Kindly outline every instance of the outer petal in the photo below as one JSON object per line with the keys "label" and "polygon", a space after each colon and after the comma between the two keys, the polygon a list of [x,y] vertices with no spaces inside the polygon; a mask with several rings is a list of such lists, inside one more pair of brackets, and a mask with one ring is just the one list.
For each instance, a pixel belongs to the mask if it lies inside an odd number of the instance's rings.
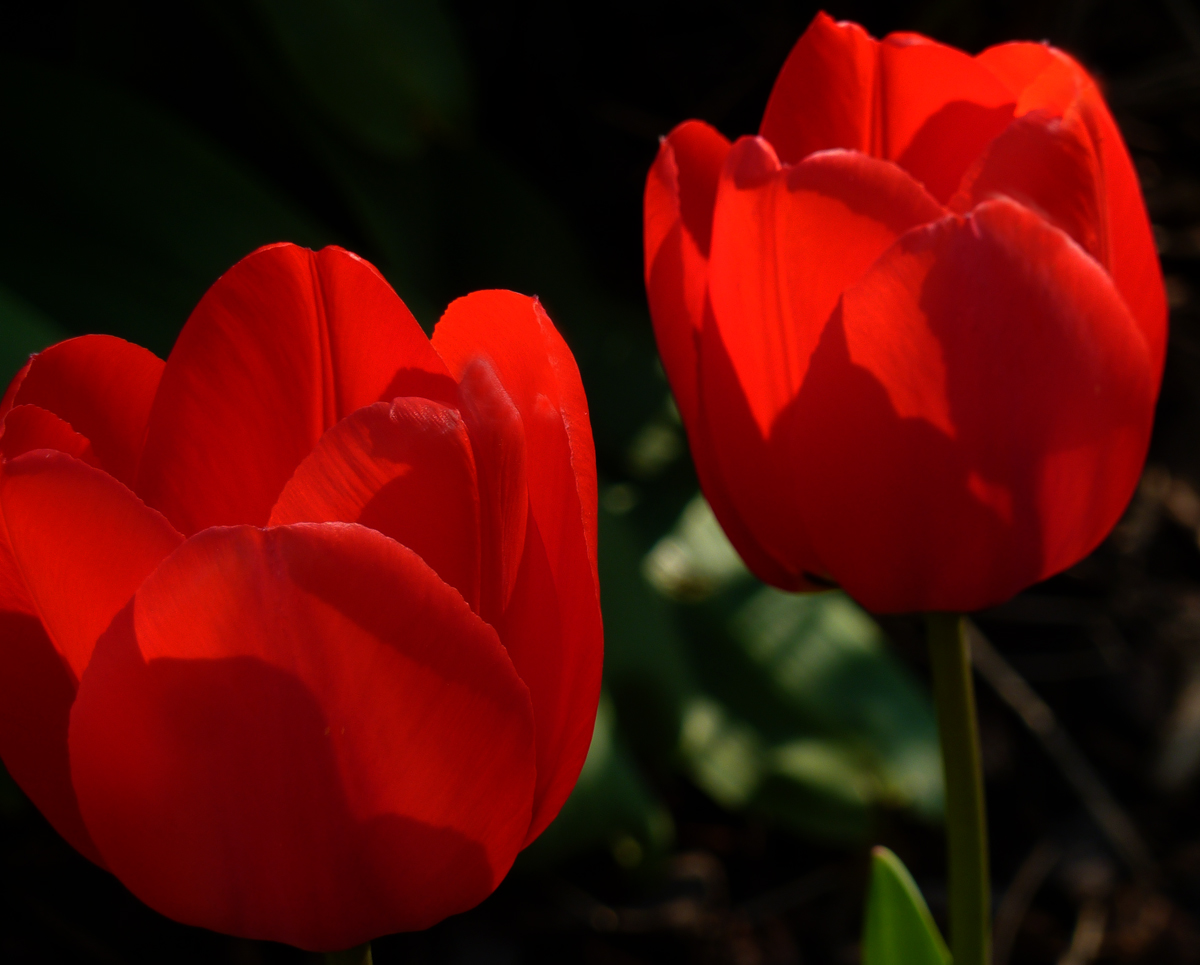
{"label": "outer petal", "polygon": [[789,168],[780,168],[769,145],[757,138],[744,138],[731,150],[718,192],[709,272],[712,321],[702,333],[701,383],[710,442],[737,513],[762,547],[794,580],[806,572],[821,574],[825,568],[810,548],[795,495],[796,452],[773,436],[774,423],[803,385],[809,360],[838,298],[905,230],[941,216],[942,210],[915,181],[895,165],[841,150],[816,154]]}
{"label": "outer petal", "polygon": [[783,163],[794,163],[817,151],[839,148],[873,154],[877,137],[876,98],[878,42],[857,24],[836,21],[820,11],[794,47],[774,84],[760,128],[760,135],[771,143]]}
{"label": "outer petal", "polygon": [[159,566],[100,641],[72,711],[70,737],[72,775],[86,822],[113,872],[144,901],[173,918],[236,935],[277,940],[313,950],[338,950],[393,931],[422,928],[482,901],[508,870],[527,829],[534,780],[533,725],[528,694],[494,633],[413,552],[371,530],[351,524],[303,524],[262,531],[249,527],[205,530]]}
{"label": "outer petal", "polygon": [[34,356],[13,397],[13,405],[35,405],[56,415],[89,441],[101,466],[117,479],[131,487],[135,479],[144,443],[149,415],[165,364],[146,349],[108,335],[87,335],[59,343]]}
{"label": "outer petal", "polygon": [[719,176],[730,146],[726,138],[700,121],[688,121],[676,128],[663,142],[647,180],[644,204],[645,280],[659,353],[686,426],[694,422],[697,408],[696,384],[697,370],[696,342],[702,323],[707,287],[707,262],[710,246],[713,212]]}
{"label": "outer petal", "polygon": [[571,353],[536,300],[507,291],[476,292],[451,304],[436,327],[432,343],[459,379],[477,359],[487,362],[520,414],[525,436],[529,516],[522,566],[508,609],[496,625],[519,673],[529,686],[537,725],[538,781],[529,840],[541,832],[558,811],[573,786],[589,746],[599,692],[603,648],[596,563],[596,492],[594,450],[583,388]]}
{"label": "outer petal", "polygon": [[215,283],[192,314],[169,358],[153,411],[137,490],[188,535],[211,524],[265,523],[284,484],[326,430],[360,407],[404,394],[453,403],[453,383],[414,319],[381,275],[365,261],[336,247],[314,252],[287,244],[261,249],[241,261]]}
{"label": "outer petal", "polygon": [[0,451],[5,459],[12,459],[27,452],[39,449],[50,449],[65,453],[93,466],[98,466],[98,460],[88,439],[73,430],[70,425],[53,413],[34,405],[19,405],[10,409],[4,417],[3,434],[0,438]]}
{"label": "outer petal", "polygon": [[977,59],[1019,93],[1017,115],[1041,111],[1086,128],[1098,165],[1097,186],[1100,202],[1098,259],[1106,266],[1144,334],[1156,365],[1160,371],[1166,348],[1167,306],[1159,262],[1136,173],[1119,131],[1095,82],[1077,62],[1061,51],[1043,44],[1007,44],[985,50]]}
{"label": "outer petal", "polygon": [[968,219],[948,219],[904,236],[846,296],[810,367],[809,380],[785,422],[791,442],[822,468],[803,477],[799,495],[814,543],[833,575],[864,605],[876,611],[970,610],[1001,601],[1022,587],[1069,566],[1093,548],[1117,520],[1136,484],[1150,434],[1156,379],[1143,338],[1106,273],[1063,234],[1012,201],[985,202]]}
{"label": "outer petal", "polygon": [[363,407],[329,430],[287,483],[269,518],[272,526],[301,522],[356,522],[380,532],[413,550],[478,612],[480,567],[479,501],[475,465],[466,429],[457,410],[420,398],[405,398]]}
{"label": "outer petal", "polygon": [[59,452],[36,451],[8,461],[0,481],[0,515],[3,521],[5,567],[20,583],[25,603],[9,598],[0,617],[4,642],[0,655],[0,752],[10,773],[59,832],[77,849],[98,863],[103,863],[80,817],[70,779],[67,748],[67,724],[77,682],[89,660],[96,639],[150,571],[179,544],[181,538],[158,513],[144,506],[131,491],[108,475]]}

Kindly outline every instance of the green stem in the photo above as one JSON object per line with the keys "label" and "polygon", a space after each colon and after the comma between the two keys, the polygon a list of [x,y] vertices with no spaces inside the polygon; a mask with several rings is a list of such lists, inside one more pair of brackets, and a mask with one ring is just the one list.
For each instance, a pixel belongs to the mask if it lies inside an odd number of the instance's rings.
{"label": "green stem", "polygon": [[326,965],[373,965],[371,946],[369,942],[355,948],[340,952],[332,952],[324,954]]}
{"label": "green stem", "polygon": [[949,908],[950,942],[953,965],[990,965],[990,898],[986,817],[973,684],[965,618],[956,614],[932,613],[927,615],[927,629],[945,782],[947,839],[949,859]]}

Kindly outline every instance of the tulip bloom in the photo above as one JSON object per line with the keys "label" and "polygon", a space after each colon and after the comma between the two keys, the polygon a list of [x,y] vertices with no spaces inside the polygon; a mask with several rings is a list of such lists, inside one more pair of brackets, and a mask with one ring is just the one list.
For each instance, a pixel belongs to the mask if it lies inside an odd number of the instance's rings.
{"label": "tulip bloom", "polygon": [[586,400],[572,355],[536,300],[504,291],[477,292],[452,303],[429,340],[376,269],[347,251],[278,245],[256,251],[224,275],[200,301],[165,364],[146,350],[107,335],[70,339],[35,356],[4,396],[0,501],[0,753],[12,776],[64,837],[153,908],[188,924],[320,950],[345,949],[387,932],[422,928],[478,903],[496,887],[519,851],[552,821],[575,782],[589,745],[600,684],[602,645],[596,564],[596,477]]}
{"label": "tulip bloom", "polygon": [[819,14],[794,48],[775,83],[758,136],[730,142],[706,124],[688,120],[664,139],[645,193],[646,282],[660,352],[685,424],[702,487],[733,544],[761,579],[789,590],[834,580],[874,611],[969,610],[995,603],[1081,559],[1110,531],[1133,492],[1146,451],[1165,349],[1166,311],[1161,275],[1134,168],[1095,83],[1073,59],[1046,44],[1008,43],[972,56],[914,34],[894,34],[878,42],[857,26]]}

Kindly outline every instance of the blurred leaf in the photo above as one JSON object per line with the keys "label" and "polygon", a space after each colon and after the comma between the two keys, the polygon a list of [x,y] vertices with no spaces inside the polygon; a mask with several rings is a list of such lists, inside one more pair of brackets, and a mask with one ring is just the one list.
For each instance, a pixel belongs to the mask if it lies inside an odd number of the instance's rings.
{"label": "blurred leaf", "polygon": [[466,65],[449,20],[437,0],[281,0],[257,0],[256,6],[289,65],[318,107],[363,146],[381,155],[395,158],[415,155],[428,136],[462,132],[469,113],[469,88]]}
{"label": "blurred leaf", "polygon": [[719,702],[707,697],[696,697],[687,704],[684,714],[680,745],[682,753],[696,783],[717,802],[727,808],[736,809],[746,806],[758,789],[765,765],[762,738],[754,728],[731,716]]}
{"label": "blurred leaf", "polygon": [[746,567],[729,541],[703,495],[698,493],[684,509],[672,531],[657,542],[644,560],[643,572],[651,584],[667,598],[688,602],[700,601],[723,589],[733,581],[748,574]]}
{"label": "blurred leaf", "polygon": [[611,699],[604,693],[601,698],[589,752],[575,788],[556,819],[522,855],[520,864],[527,869],[553,864],[589,850],[607,846],[618,863],[629,868],[641,863],[644,858],[662,854],[671,843],[674,832],[670,814],[645,785],[616,731],[616,716]]}
{"label": "blurred leaf", "polygon": [[768,674],[776,690],[807,718],[816,722],[825,733],[844,741],[857,742],[879,781],[878,799],[888,803],[910,806],[926,817],[938,817],[942,807],[941,767],[935,717],[929,697],[888,649],[882,631],[869,616],[843,593],[788,594],[766,587],[749,599],[733,617],[733,631],[747,655]]}
{"label": "blurred leaf", "polygon": [[886,848],[878,847],[872,851],[872,868],[864,929],[862,965],[950,965],[950,954],[911,875],[896,855]]}
{"label": "blurred leaf", "polygon": [[33,354],[68,337],[66,332],[50,319],[6,288],[0,285],[0,378],[4,387]]}
{"label": "blurred leaf", "polygon": [[71,331],[115,333],[165,355],[191,309],[213,281],[241,257],[263,244],[286,239],[315,247],[333,239],[255,177],[185,125],[119,88],[52,67],[11,57],[0,63],[0,119],[6,143],[0,158],[0,217],[6,228],[0,236],[0,281]]}

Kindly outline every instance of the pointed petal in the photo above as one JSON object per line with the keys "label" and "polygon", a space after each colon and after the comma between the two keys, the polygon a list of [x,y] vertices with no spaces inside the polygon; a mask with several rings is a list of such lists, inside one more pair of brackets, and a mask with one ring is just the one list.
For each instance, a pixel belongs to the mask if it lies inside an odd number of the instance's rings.
{"label": "pointed petal", "polygon": [[150,572],[180,543],[181,537],[159,513],[143,504],[129,489],[109,475],[58,451],[38,450],[8,461],[0,478],[0,513],[14,558],[35,609],[60,654],[78,680],[88,663],[95,640]]}
{"label": "pointed petal", "polygon": [[1018,98],[1046,68],[1053,58],[1052,49],[1046,43],[1022,42],[1003,43],[986,49],[976,56],[976,61],[986,67],[1007,88],[1014,99]]}
{"label": "pointed petal", "polygon": [[3,521],[3,567],[8,593],[0,620],[0,753],[14,778],[52,824],[75,848],[98,864],[104,864],[81,819],[69,773],[67,724],[78,680],[90,658],[95,640],[158,562],[173,550],[181,539],[158,513],[145,507],[131,491],[110,476],[62,453],[42,450],[7,461],[0,481],[0,515]]}
{"label": "pointed petal", "polygon": [[817,151],[839,148],[870,154],[873,150],[878,42],[855,23],[836,22],[823,12],[818,13],[789,55],[774,84],[759,131],[785,164],[795,163]]}
{"label": "pointed petal", "polygon": [[824,570],[810,548],[794,495],[795,453],[773,439],[774,421],[801,389],[810,357],[842,290],[852,284],[905,230],[941,216],[942,210],[911,177],[895,165],[845,151],[822,152],[786,169],[778,166],[770,147],[761,138],[743,138],[731,150],[718,191],[709,274],[712,315],[701,336],[701,393],[712,449],[737,514],[765,552],[794,579]]}
{"label": "pointed petal", "polygon": [[378,531],[413,550],[478,612],[480,568],[479,502],[474,461],[465,426],[456,410],[422,398],[401,398],[390,404],[381,402],[361,408],[327,431],[285,486],[271,514],[269,526],[303,522],[354,522]]}
{"label": "pointed petal", "polygon": [[534,781],[533,724],[529,696],[495,634],[414,552],[364,526],[326,523],[259,529],[244,527],[210,529],[191,539],[157,569],[106,633],[80,686],[69,729],[72,775],[87,825],[114,873],[144,902],[177,920],[244,937],[269,939],[321,951],[351,947],[381,934],[423,928],[481,901],[507,872],[525,836]]}
{"label": "pointed petal", "polygon": [[[537,301],[511,292],[476,292],[451,304],[436,327],[432,342],[459,380],[475,360],[486,360],[521,416],[525,441],[529,513],[524,552],[537,592],[530,596],[519,575],[508,610],[496,625],[517,669],[530,688],[537,727],[538,779],[530,837],[536,836],[556,814],[572,788],[589,746],[599,692],[603,648],[596,563],[596,496],[595,457],[586,402],[574,358]],[[543,554],[547,563],[543,568],[532,554]],[[520,600],[540,600],[539,604],[521,604]]]}
{"label": "pointed petal", "polygon": [[4,417],[12,407],[15,401],[15,397],[30,369],[31,362],[27,362],[16,374],[9,384],[0,403],[0,420]]}
{"label": "pointed petal", "polygon": [[1144,340],[1105,271],[1062,233],[1012,201],[986,201],[966,219],[951,218],[905,235],[846,295],[812,363],[805,389],[782,423],[790,442],[821,470],[801,476],[798,497],[817,552],[846,591],[874,611],[971,610],[995,603],[1077,561],[1097,544],[1121,514],[1137,482],[1149,437],[1156,385]]}
{"label": "pointed petal", "polygon": [[112,476],[132,487],[141,457],[149,414],[165,364],[150,352],[134,344],[106,335],[87,335],[58,343],[35,356],[13,399],[14,405],[33,405],[54,413],[75,431],[88,439],[101,466]]}
{"label": "pointed petal", "polygon": [[685,425],[695,419],[697,366],[696,340],[701,326],[706,289],[706,264],[710,246],[713,209],[719,175],[730,146],[728,140],[703,122],[689,121],[679,126],[664,140],[647,180],[644,202],[645,277],[650,308],[660,355]]}
{"label": "pointed petal", "polygon": [[963,52],[916,35],[893,34],[880,43],[880,127],[878,156],[895,161],[922,183],[932,196],[944,204],[957,188],[963,174],[988,144],[1007,127],[1013,116],[1014,97],[986,66]]}
{"label": "pointed petal", "polygon": [[70,425],[53,413],[34,405],[19,405],[10,409],[4,417],[3,434],[0,438],[0,451],[5,459],[12,459],[27,452],[38,449],[50,449],[68,454],[91,466],[98,467],[99,463],[90,441],[72,429]]}
{"label": "pointed petal", "polygon": [[378,271],[360,258],[335,247],[317,253],[287,244],[261,249],[241,261],[215,283],[192,314],[169,358],[152,415],[137,491],[187,535],[207,526],[240,522],[264,524],[285,482],[327,429],[361,406],[402,396],[421,396],[453,404],[453,383],[414,319]]}

